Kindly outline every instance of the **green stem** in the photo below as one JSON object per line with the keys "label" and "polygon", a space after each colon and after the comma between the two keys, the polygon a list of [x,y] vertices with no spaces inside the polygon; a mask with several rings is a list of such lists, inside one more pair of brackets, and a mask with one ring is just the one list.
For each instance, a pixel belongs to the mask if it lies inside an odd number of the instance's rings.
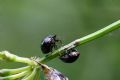
{"label": "green stem", "polygon": [[106,27],[95,32],[86,36],[79,39],[77,39],[74,41],[60,48],[51,54],[46,56],[40,59],[42,60],[40,62],[44,63],[49,61],[55,58],[61,54],[62,54],[62,53],[64,50],[76,47],[89,42],[97,38],[104,36],[106,34],[110,33],[110,32],[115,30],[119,28],[120,28],[120,20],[119,20],[115,22],[110,25],[106,26]]}
{"label": "green stem", "polygon": [[6,76],[16,74],[22,72],[26,70],[30,70],[31,68],[31,66],[27,66],[25,67],[14,69],[4,69],[0,70],[0,76]]}
{"label": "green stem", "polygon": [[28,71],[23,71],[23,72],[13,75],[2,77],[0,77],[0,80],[14,80],[22,77],[28,74],[30,72]]}
{"label": "green stem", "polygon": [[12,61],[17,62],[26,63],[30,65],[37,65],[36,62],[35,62],[29,58],[21,57],[18,56],[10,53],[11,52],[6,51],[2,51],[1,53],[0,51],[0,58],[1,60]]}
{"label": "green stem", "polygon": [[34,68],[30,75],[26,75],[23,79],[20,80],[33,80],[35,76],[36,75],[39,75],[35,73],[37,73],[37,70],[39,69],[35,68]]}
{"label": "green stem", "polygon": [[[74,41],[64,46],[53,52],[53,53],[46,56],[40,59],[40,62],[43,63],[47,62],[57,57],[58,57],[58,56],[63,54],[63,50],[64,51],[67,49],[74,48],[81,45],[89,42],[97,38],[104,36],[106,34],[110,33],[110,32],[115,30],[119,28],[120,28],[120,20],[118,21],[117,21],[113,23],[110,25],[106,26],[106,27],[95,32],[79,39],[77,39]],[[3,60],[11,61],[18,62],[26,63],[30,65],[36,65],[38,64],[34,61],[28,58],[20,57],[13,54],[8,53],[10,52],[4,51],[2,52],[0,52],[0,59]]]}
{"label": "green stem", "polygon": [[106,27],[95,32],[86,36],[82,38],[78,39],[80,45],[88,42],[100,37],[104,36],[106,34],[110,33],[110,32],[115,30],[119,28],[120,28],[120,20],[118,21],[117,21],[113,23],[110,25],[109,25]]}

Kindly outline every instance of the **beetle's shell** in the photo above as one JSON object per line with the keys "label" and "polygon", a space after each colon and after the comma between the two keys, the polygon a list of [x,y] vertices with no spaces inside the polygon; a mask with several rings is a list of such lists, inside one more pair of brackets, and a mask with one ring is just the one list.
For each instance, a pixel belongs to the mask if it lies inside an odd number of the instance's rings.
{"label": "beetle's shell", "polygon": [[79,58],[80,54],[77,50],[71,49],[73,50],[69,50],[64,53],[64,54],[59,57],[60,59],[61,60],[66,63],[73,63],[74,62]]}
{"label": "beetle's shell", "polygon": [[52,36],[48,36],[45,38],[44,39],[41,44],[41,48],[42,52],[46,54],[50,52],[52,52],[52,50],[55,45],[55,40],[53,36],[51,35]]}

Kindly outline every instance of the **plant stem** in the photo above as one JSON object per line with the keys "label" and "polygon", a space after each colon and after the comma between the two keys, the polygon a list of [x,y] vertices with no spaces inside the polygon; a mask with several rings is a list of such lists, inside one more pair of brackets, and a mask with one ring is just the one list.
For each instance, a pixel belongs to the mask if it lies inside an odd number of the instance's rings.
{"label": "plant stem", "polygon": [[115,30],[119,28],[120,28],[120,20],[116,22],[111,24],[112,25],[109,25],[106,27],[95,32],[86,36],[82,38],[78,39],[80,45],[88,42],[97,38],[104,36],[106,34],[110,33],[110,32]]}
{"label": "plant stem", "polygon": [[36,62],[35,62],[29,58],[21,57],[18,56],[10,53],[11,52],[6,51],[2,51],[1,53],[0,51],[0,58],[1,60],[12,61],[17,62],[26,63],[30,65],[37,65]]}
{"label": "plant stem", "polygon": [[86,36],[79,39],[77,39],[74,41],[60,48],[51,54],[48,55],[40,59],[42,60],[40,62],[44,63],[49,61],[55,58],[60,55],[62,55],[62,52],[67,49],[74,48],[83,44],[88,43],[88,42],[100,37],[104,36],[106,34],[110,33],[110,32],[115,30],[119,28],[120,28],[120,20],[119,20],[115,22],[110,25],[106,26],[106,27],[95,32]]}
{"label": "plant stem", "polygon": [[29,71],[23,71],[23,72],[13,75],[2,77],[0,77],[0,80],[14,80],[24,76],[28,74],[27,73],[31,72]]}
{"label": "plant stem", "polygon": [[4,69],[0,70],[0,76],[6,76],[16,74],[22,72],[26,70],[30,70],[31,68],[31,66],[27,66],[25,67],[14,69]]}
{"label": "plant stem", "polygon": [[[95,32],[79,39],[77,39],[74,41],[56,50],[51,54],[48,55],[40,59],[40,63],[45,63],[57,57],[58,57],[58,56],[63,54],[63,51],[68,50],[66,49],[74,48],[81,45],[89,42],[100,37],[104,36],[106,34],[110,33],[110,32],[115,30],[119,28],[120,28],[120,20],[119,20],[115,22],[110,25],[106,26],[106,27]],[[10,61],[19,62],[26,63],[30,65],[36,65],[38,64],[34,61],[28,58],[20,57],[16,55],[10,53],[6,51],[2,51],[4,52],[0,52],[0,59],[3,60]]]}
{"label": "plant stem", "polygon": [[39,75],[35,73],[37,73],[38,69],[36,68],[34,68],[30,75],[24,76],[26,77],[20,80],[33,80],[35,76],[35,75]]}

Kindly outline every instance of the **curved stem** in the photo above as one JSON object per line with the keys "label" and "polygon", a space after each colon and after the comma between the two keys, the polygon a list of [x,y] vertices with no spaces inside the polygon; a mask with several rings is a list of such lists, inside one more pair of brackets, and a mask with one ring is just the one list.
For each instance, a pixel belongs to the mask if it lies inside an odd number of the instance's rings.
{"label": "curved stem", "polygon": [[78,39],[80,45],[88,42],[95,39],[105,35],[106,34],[110,33],[110,32],[115,30],[119,28],[120,28],[120,20],[118,21],[117,21],[113,23],[110,25],[109,25],[106,27],[95,32],[86,36],[82,38]]}
{"label": "curved stem", "polygon": [[14,69],[1,69],[0,72],[0,76],[6,76],[19,73],[25,71],[26,70],[30,70],[31,68],[31,66],[27,66],[25,67]]}
{"label": "curved stem", "polygon": [[0,80],[14,80],[24,76],[28,74],[30,72],[28,71],[23,71],[23,72],[13,75],[2,77],[0,77]]}
{"label": "curved stem", "polygon": [[[77,39],[74,41],[64,46],[53,52],[53,53],[46,56],[40,59],[40,62],[43,63],[47,62],[57,57],[61,54],[64,54],[62,52],[66,50],[67,49],[74,48],[81,45],[89,42],[97,38],[104,36],[106,34],[110,33],[110,32],[115,30],[119,28],[120,28],[120,20],[119,20],[115,22],[110,25],[106,26],[106,27],[95,32],[79,39]],[[11,61],[18,62],[26,63],[30,65],[36,65],[38,64],[34,61],[28,58],[20,57],[10,53],[6,51],[2,51],[4,52],[0,52],[0,59],[3,60]]]}
{"label": "curved stem", "polygon": [[6,51],[2,51],[1,53],[0,51],[0,60],[12,61],[17,62],[26,63],[30,65],[36,65],[36,62],[35,62],[29,58],[21,57],[18,56],[14,54],[9,53],[11,52]]}
{"label": "curved stem", "polygon": [[115,22],[110,25],[106,26],[106,27],[95,32],[86,36],[79,39],[77,39],[74,41],[60,48],[51,54],[46,56],[40,59],[42,60],[40,62],[44,63],[50,61],[50,60],[55,58],[61,54],[62,54],[63,51],[67,49],[73,48],[79,46],[83,44],[88,43],[88,42],[100,37],[104,36],[106,34],[110,33],[110,32],[115,30],[119,28],[120,28],[120,20],[119,20]]}
{"label": "curved stem", "polygon": [[35,76],[36,75],[38,74],[36,74],[38,69],[36,68],[34,68],[30,75],[24,76],[26,77],[20,80],[33,80]]}

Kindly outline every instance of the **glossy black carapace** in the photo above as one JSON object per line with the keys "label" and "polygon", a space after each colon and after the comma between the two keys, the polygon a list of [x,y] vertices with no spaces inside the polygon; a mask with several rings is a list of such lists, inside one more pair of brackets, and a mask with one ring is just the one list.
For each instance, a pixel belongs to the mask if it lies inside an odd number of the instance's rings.
{"label": "glossy black carapace", "polygon": [[56,42],[61,41],[57,39],[56,36],[57,35],[50,35],[46,37],[45,37],[42,42],[41,45],[41,49],[44,54],[48,54],[46,53],[52,52],[53,48],[57,48]]}
{"label": "glossy black carapace", "polygon": [[66,63],[71,63],[75,61],[79,58],[80,53],[76,50],[74,49],[69,49],[71,50],[66,50],[63,55],[62,55],[58,58],[61,58],[59,59]]}

